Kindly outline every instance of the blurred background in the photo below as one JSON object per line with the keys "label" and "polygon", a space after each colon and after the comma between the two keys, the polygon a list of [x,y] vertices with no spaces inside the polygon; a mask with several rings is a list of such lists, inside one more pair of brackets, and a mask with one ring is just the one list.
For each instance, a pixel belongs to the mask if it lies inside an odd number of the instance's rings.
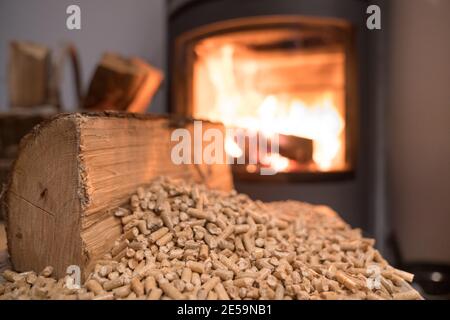
{"label": "blurred background", "polygon": [[[339,0],[240,0],[172,0],[84,0],[1,0],[0,6],[0,179],[4,180],[17,150],[18,141],[32,126],[58,112],[116,109],[138,112],[171,113],[210,119],[238,126],[245,122],[229,122],[263,113],[273,121],[293,130],[286,133],[288,149],[272,165],[281,165],[277,178],[262,179],[251,173],[254,168],[233,168],[236,189],[264,201],[293,199],[332,206],[350,225],[377,239],[377,246],[393,264],[413,272],[426,297],[448,299],[450,291],[450,89],[450,0],[393,0],[389,1]],[[341,148],[326,161],[318,159],[317,147],[322,141],[312,132],[295,132],[300,122],[288,123],[293,110],[308,115],[308,110],[327,111],[328,102],[341,128],[335,137]],[[69,30],[66,25],[68,6],[76,4],[81,9],[81,30]],[[368,30],[366,8],[373,4],[380,8],[381,30]],[[238,108],[219,99],[224,96],[239,99],[239,109],[233,113],[221,112]],[[124,101],[111,93],[116,91],[130,93]],[[295,145],[309,152],[291,154]],[[328,118],[310,117],[320,124]],[[222,81],[222,86],[213,80],[215,75]]]}

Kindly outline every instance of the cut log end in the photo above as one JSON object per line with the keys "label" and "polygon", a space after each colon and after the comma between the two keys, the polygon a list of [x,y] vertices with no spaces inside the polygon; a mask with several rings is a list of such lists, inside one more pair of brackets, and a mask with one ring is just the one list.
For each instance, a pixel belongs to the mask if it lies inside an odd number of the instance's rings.
{"label": "cut log end", "polygon": [[[171,140],[171,119],[163,117],[114,113],[82,114],[62,115],[37,127],[23,139],[18,157],[13,166],[13,170],[5,198],[9,250],[13,267],[18,271],[41,270],[48,265],[54,266],[56,276],[65,276],[67,266],[78,265],[85,272],[90,264],[109,250],[121,232],[119,220],[111,215],[110,210],[124,203],[137,187],[144,184],[161,175],[192,180],[205,183],[211,187],[226,190],[233,189],[231,175],[228,165],[175,165],[170,158],[171,150],[174,144]],[[203,123],[203,130],[213,127],[223,130],[222,125]],[[193,122],[187,121],[184,126],[188,130],[193,130]]]}

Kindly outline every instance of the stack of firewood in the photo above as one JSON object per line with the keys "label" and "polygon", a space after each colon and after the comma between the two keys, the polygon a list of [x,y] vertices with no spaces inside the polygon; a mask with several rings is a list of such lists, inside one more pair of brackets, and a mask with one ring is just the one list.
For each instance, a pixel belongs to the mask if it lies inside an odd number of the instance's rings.
{"label": "stack of firewood", "polygon": [[95,71],[86,94],[82,92],[80,64],[77,51],[73,45],[65,46],[57,58],[52,57],[52,51],[43,45],[28,42],[14,41],[10,43],[9,76],[9,98],[11,107],[23,107],[27,108],[45,105],[52,105],[62,110],[61,93],[64,65],[65,61],[69,59],[73,68],[74,82],[78,105],[76,107],[89,110],[115,110],[144,113],[160,85],[163,78],[162,72],[139,58],[129,58],[123,57],[118,54],[108,53],[104,54]]}

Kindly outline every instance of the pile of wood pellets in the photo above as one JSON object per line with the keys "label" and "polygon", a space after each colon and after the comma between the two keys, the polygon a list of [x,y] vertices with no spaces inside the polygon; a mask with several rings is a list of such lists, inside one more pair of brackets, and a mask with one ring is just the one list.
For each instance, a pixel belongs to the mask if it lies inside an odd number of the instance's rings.
{"label": "pile of wood pellets", "polygon": [[4,280],[0,285],[0,299],[85,299],[101,300],[124,299],[286,299],[372,299],[421,299],[421,295],[409,285],[413,278],[412,274],[391,267],[374,247],[374,240],[362,237],[360,230],[349,228],[332,209],[294,201],[267,203],[252,200],[247,196],[233,191],[228,193],[209,189],[202,185],[160,178],[145,188],[139,188],[127,204],[111,213],[121,220],[123,233],[109,253],[100,260],[82,285],[77,288],[71,275],[58,280],[52,278],[52,267],[47,267],[39,274],[33,272],[17,273],[9,270],[3,273]]}

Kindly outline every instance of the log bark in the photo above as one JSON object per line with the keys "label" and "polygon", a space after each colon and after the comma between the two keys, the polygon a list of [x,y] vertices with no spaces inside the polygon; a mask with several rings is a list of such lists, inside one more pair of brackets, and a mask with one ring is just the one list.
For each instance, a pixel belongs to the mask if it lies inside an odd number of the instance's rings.
{"label": "log bark", "polygon": [[[4,198],[7,223],[8,247],[14,269],[19,271],[34,270],[38,271],[48,265],[54,265],[56,276],[64,276],[68,265],[79,265],[84,273],[88,272],[93,263],[112,247],[113,243],[121,233],[120,221],[111,214],[111,209],[123,204],[138,187],[161,175],[194,180],[205,183],[212,188],[230,190],[233,186],[228,165],[175,165],[171,160],[171,149],[178,142],[170,142],[173,128],[183,127],[193,133],[193,122],[188,120],[176,120],[158,116],[111,113],[61,115],[38,126],[22,140],[18,157],[14,163],[9,185]],[[203,122],[203,130],[210,128],[223,129],[222,125]]]}

